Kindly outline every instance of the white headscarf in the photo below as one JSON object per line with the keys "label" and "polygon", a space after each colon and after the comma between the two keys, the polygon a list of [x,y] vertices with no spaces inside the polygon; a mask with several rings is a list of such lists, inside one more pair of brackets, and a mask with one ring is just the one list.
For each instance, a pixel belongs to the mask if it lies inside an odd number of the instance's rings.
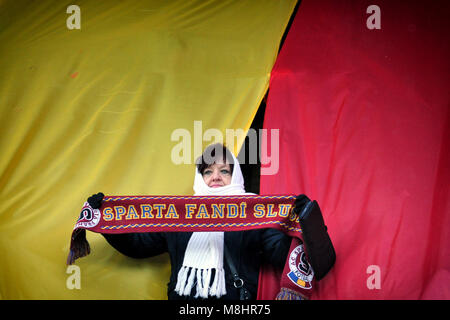
{"label": "white headscarf", "polygon": [[[224,232],[194,232],[189,241],[186,249],[182,267],[178,274],[177,284],[175,290],[180,295],[190,295],[192,287],[196,284],[196,293],[195,297],[208,298],[208,296],[220,297],[226,294],[225,275],[223,266],[224,260]],[[205,195],[223,195],[252,194],[245,192],[243,175],[238,161],[232,153],[234,167],[230,184],[222,187],[212,188],[205,183],[201,174],[196,167],[194,183],[193,189],[196,196]],[[212,273],[212,269],[215,269],[215,277],[210,287]]]}

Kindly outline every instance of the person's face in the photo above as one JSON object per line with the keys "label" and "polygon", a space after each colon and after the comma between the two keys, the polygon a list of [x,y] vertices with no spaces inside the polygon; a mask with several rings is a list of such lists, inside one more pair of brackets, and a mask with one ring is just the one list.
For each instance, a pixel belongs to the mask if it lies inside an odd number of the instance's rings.
{"label": "person's face", "polygon": [[203,172],[203,178],[205,182],[209,187],[214,188],[225,186],[231,184],[231,170],[229,164],[219,163],[214,163],[206,168]]}

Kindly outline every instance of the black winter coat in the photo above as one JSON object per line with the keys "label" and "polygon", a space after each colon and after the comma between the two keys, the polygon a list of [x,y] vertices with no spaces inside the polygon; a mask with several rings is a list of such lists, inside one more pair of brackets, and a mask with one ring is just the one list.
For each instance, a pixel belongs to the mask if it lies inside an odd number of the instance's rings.
{"label": "black winter coat", "polygon": [[[284,266],[292,239],[280,231],[273,229],[259,229],[246,231],[224,232],[224,243],[228,248],[239,275],[244,280],[244,285],[251,294],[251,299],[256,299],[260,266],[264,263],[268,263],[281,270]],[[182,265],[186,248],[192,232],[163,232],[161,233],[140,233],[118,234],[103,234],[109,244],[123,254],[133,258],[145,258],[155,256],[165,252],[169,253],[171,264],[171,274],[168,286],[168,299],[194,299],[195,291],[195,285],[190,296],[179,296],[175,291],[178,273]],[[224,261],[226,288],[227,294],[222,299],[239,300],[239,291],[233,285],[233,281],[228,264]]]}

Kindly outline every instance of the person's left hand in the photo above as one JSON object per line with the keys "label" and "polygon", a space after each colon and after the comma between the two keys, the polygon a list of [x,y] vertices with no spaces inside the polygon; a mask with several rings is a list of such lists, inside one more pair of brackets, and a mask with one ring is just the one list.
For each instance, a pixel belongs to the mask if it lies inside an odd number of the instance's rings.
{"label": "person's left hand", "polygon": [[300,215],[306,205],[311,201],[306,195],[302,194],[301,194],[297,196],[295,201],[294,204],[293,212],[297,215]]}

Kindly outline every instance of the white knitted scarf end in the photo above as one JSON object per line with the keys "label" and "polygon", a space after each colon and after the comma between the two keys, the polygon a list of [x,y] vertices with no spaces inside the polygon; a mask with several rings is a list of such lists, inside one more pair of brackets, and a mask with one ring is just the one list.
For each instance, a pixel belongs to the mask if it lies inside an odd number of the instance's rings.
{"label": "white knitted scarf end", "polygon": [[226,288],[223,268],[214,268],[214,280],[210,287],[212,273],[212,269],[201,269],[187,266],[183,266],[180,270],[178,274],[177,284],[175,290],[180,296],[189,296],[194,285],[196,286],[196,291],[195,298],[203,298],[205,299],[211,296],[219,298],[226,294]]}

